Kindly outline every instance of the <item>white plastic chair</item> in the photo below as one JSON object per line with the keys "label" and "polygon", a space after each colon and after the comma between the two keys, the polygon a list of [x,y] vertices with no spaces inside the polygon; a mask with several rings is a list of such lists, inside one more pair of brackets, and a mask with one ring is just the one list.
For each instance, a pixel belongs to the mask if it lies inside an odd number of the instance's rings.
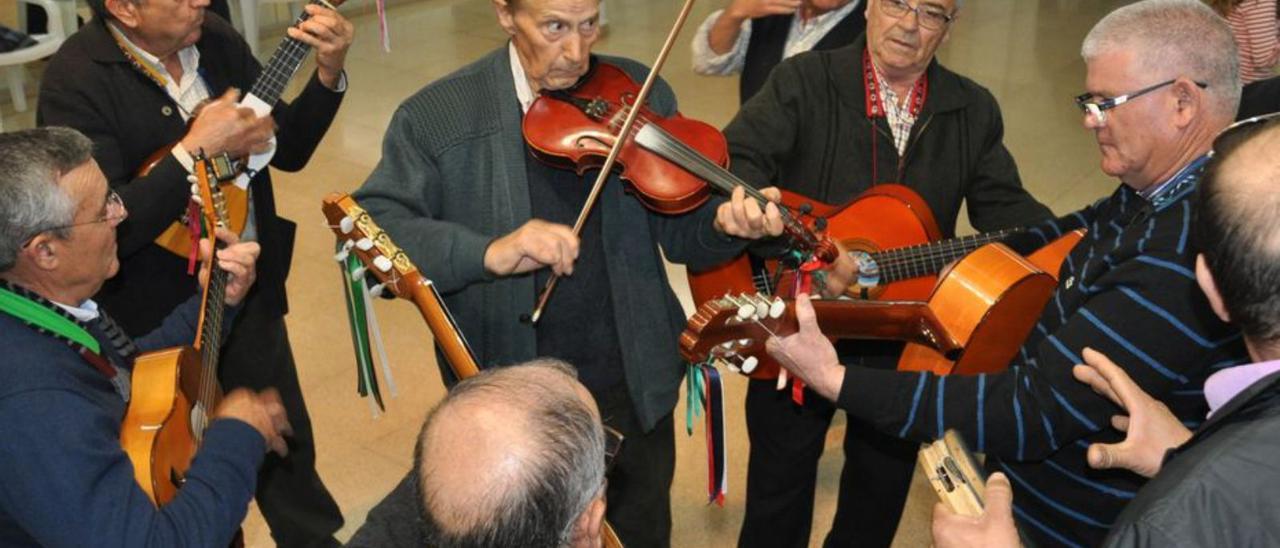
{"label": "white plastic chair", "polygon": [[286,2],[290,4],[291,19],[286,23],[290,25],[301,11],[306,2],[299,0],[238,0],[243,37],[249,45],[253,54],[258,57],[259,51],[259,28],[258,23],[259,5],[266,3]]}
{"label": "white plastic chair", "polygon": [[47,34],[30,35],[39,43],[33,46],[19,49],[10,52],[0,53],[0,67],[4,68],[5,76],[15,110],[24,113],[27,109],[25,85],[25,64],[51,55],[57,51],[67,37],[64,25],[62,8],[52,0],[18,0],[42,7],[48,15]]}

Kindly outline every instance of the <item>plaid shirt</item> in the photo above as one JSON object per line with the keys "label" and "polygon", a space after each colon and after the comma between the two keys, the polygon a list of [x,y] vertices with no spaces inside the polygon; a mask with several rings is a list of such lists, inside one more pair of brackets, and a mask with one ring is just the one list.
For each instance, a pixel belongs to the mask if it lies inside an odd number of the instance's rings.
{"label": "plaid shirt", "polygon": [[911,129],[917,118],[910,110],[910,95],[902,100],[893,90],[877,66],[873,63],[877,80],[882,84],[877,87],[880,93],[880,100],[886,113],[886,118],[894,138],[894,144],[900,156],[904,155]]}

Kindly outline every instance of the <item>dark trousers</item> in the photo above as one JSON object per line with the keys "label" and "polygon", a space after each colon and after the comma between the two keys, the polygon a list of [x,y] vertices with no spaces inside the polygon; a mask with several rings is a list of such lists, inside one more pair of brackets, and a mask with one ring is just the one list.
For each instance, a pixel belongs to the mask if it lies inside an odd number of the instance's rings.
{"label": "dark trousers", "polygon": [[268,454],[259,470],[256,498],[276,544],[285,547],[337,546],[332,535],[344,524],[341,512],[316,472],[314,438],[283,318],[265,311],[251,295],[236,318],[231,335],[224,346],[220,363],[220,380],[226,390],[243,387],[259,390],[274,388],[278,390],[293,429],[287,457],[282,458],[273,453]]}
{"label": "dark trousers", "polygon": [[[834,404],[806,389],[804,407],[793,403],[790,390],[777,391],[772,381],[751,380],[749,384],[745,408],[750,447],[746,496],[746,510],[739,540],[739,547],[805,547],[809,545],[818,462],[824,449],[826,434],[835,411]],[[830,547],[858,546],[885,547],[892,543],[910,485],[919,444],[883,434],[850,416],[844,441],[845,463],[841,476],[836,515],[824,545]]]}
{"label": "dark trousers", "polygon": [[625,383],[617,383],[614,387],[594,394],[604,423],[622,433],[625,439],[608,477],[606,517],[625,546],[631,548],[670,547],[671,522],[670,491],[673,479],[675,462],[674,428],[672,415],[668,414],[648,433],[644,432],[634,412],[634,408]]}

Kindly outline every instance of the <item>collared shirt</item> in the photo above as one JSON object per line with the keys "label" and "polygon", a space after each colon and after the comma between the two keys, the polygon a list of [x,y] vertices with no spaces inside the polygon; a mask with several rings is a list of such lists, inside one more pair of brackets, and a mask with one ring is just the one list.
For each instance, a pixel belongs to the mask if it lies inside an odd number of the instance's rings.
{"label": "collared shirt", "polygon": [[1208,414],[1210,418],[1220,408],[1252,385],[1273,373],[1280,370],[1280,360],[1241,365],[1224,369],[1210,376],[1206,381],[1204,387],[1204,394],[1210,409]]}
{"label": "collared shirt", "polygon": [[524,70],[513,42],[509,42],[508,46],[511,68],[517,96],[519,102],[523,113],[527,113],[532,103],[536,98],[527,79],[527,76]]}
{"label": "collared shirt", "polygon": [[92,322],[100,317],[99,307],[95,301],[91,299],[85,301],[78,306],[73,306],[53,301],[49,301],[70,314],[79,321],[86,324]]}
{"label": "collared shirt", "polygon": [[875,63],[873,58],[872,65],[876,72],[876,77],[880,85],[876,86],[879,90],[881,102],[886,113],[886,118],[894,139],[895,146],[900,156],[904,155],[908,139],[917,116],[911,112],[909,95],[903,100],[888,84],[883,74]]}
{"label": "collared shirt", "polygon": [[[711,49],[709,41],[710,31],[723,13],[723,9],[712,13],[700,26],[692,41],[692,58],[694,71],[699,74],[721,76],[740,73],[744,65],[751,33],[751,19],[743,21],[739,35],[730,50],[722,54],[718,54]],[[811,49],[847,16],[861,4],[860,0],[855,0],[841,8],[813,17],[808,20],[802,20],[798,13],[793,16],[783,51],[783,60]]]}

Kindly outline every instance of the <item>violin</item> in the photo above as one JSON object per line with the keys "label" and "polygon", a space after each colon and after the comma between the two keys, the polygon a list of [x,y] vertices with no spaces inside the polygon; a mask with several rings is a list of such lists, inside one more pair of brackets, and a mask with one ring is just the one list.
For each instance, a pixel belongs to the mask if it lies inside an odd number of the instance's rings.
{"label": "violin", "polygon": [[[722,133],[711,125],[681,115],[661,116],[642,104],[636,121],[619,147],[616,163],[621,166],[620,177],[647,208],[665,214],[682,214],[697,208],[709,198],[711,186],[727,195],[740,186],[763,207],[770,201],[762,193],[727,170],[729,159],[727,144]],[[640,86],[618,67],[593,60],[591,69],[577,85],[569,89],[545,92],[533,102],[524,118],[522,130],[527,143],[539,159],[557,167],[573,169],[580,175],[591,169],[599,169],[619,139],[624,120],[633,109]],[[801,250],[814,254],[827,263],[834,261],[837,251],[834,244],[821,237],[783,208],[781,212],[787,233]]]}

